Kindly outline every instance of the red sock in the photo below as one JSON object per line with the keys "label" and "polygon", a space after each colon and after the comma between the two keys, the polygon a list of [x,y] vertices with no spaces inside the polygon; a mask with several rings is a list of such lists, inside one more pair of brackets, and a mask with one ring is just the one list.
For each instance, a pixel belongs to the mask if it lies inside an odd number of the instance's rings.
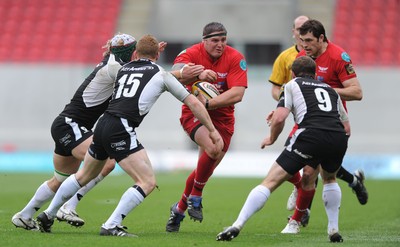
{"label": "red sock", "polygon": [[212,174],[215,168],[215,164],[216,160],[213,159],[208,156],[206,152],[203,152],[198,161],[193,187],[191,191],[190,195],[201,196],[202,194],[203,189],[205,186],[209,178]]}
{"label": "red sock", "polygon": [[187,207],[187,198],[192,190],[194,182],[194,179],[196,175],[196,168],[188,177],[186,181],[186,185],[180,201],[178,203],[178,211],[180,211],[182,213],[186,211]]}
{"label": "red sock", "polygon": [[287,181],[291,182],[298,190],[301,186],[301,177],[300,172],[298,172],[295,174],[289,179]]}
{"label": "red sock", "polygon": [[315,192],[315,189],[310,190],[306,191],[301,188],[299,188],[298,191],[298,196],[296,202],[296,208],[294,213],[292,217],[292,219],[296,220],[296,221],[300,222],[302,217],[307,209],[314,196]]}

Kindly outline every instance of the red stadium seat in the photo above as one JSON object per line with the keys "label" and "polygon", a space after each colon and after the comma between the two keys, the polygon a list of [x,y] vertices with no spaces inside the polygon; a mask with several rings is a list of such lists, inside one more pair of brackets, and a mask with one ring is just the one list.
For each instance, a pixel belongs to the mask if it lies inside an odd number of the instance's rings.
{"label": "red stadium seat", "polygon": [[[101,52],[100,48],[104,45],[105,41],[117,31],[115,29],[117,22],[118,13],[122,0],[114,0],[111,5],[108,0],[69,0],[65,1],[43,0],[8,0],[6,1],[0,1],[0,20],[2,24],[0,27],[1,34],[0,39],[2,45],[0,52],[0,61],[27,62],[53,62],[86,63],[97,63]],[[107,6],[106,10],[103,6]]]}
{"label": "red stadium seat", "polygon": [[400,64],[399,57],[394,54],[400,54],[400,46],[396,43],[400,38],[399,30],[400,16],[400,0],[371,0],[367,3],[363,0],[354,0],[350,2],[346,0],[338,0],[336,3],[336,8],[333,26],[333,41],[348,51],[355,63],[362,65],[373,65],[388,66]]}

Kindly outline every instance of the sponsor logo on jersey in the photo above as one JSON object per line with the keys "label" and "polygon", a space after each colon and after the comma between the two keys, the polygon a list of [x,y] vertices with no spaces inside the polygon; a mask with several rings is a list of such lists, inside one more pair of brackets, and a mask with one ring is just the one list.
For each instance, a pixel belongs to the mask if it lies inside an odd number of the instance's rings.
{"label": "sponsor logo on jersey", "polygon": [[349,55],[347,54],[349,53],[343,52],[342,51],[341,57],[344,61],[349,62],[350,62],[351,59]]}
{"label": "sponsor logo on jersey", "polygon": [[123,67],[122,66],[121,71],[138,71],[151,70],[155,68],[152,66],[143,66],[141,67]]}
{"label": "sponsor logo on jersey", "polygon": [[350,75],[355,73],[355,71],[352,65],[353,64],[346,64],[345,67],[347,74]]}
{"label": "sponsor logo on jersey", "polygon": [[243,58],[240,62],[240,67],[242,70],[246,70],[247,68],[247,63]]}
{"label": "sponsor logo on jersey", "polygon": [[218,72],[217,73],[218,77],[221,78],[226,78],[228,73],[224,72],[226,73]]}
{"label": "sponsor logo on jersey", "polygon": [[318,71],[322,73],[327,73],[328,69],[330,68],[328,67],[324,67],[318,66]]}
{"label": "sponsor logo on jersey", "polygon": [[323,76],[317,76],[317,80],[323,82],[325,82],[325,80]]}
{"label": "sponsor logo on jersey", "polygon": [[302,85],[305,85],[317,87],[330,87],[326,84],[320,83],[310,82],[302,81]]}

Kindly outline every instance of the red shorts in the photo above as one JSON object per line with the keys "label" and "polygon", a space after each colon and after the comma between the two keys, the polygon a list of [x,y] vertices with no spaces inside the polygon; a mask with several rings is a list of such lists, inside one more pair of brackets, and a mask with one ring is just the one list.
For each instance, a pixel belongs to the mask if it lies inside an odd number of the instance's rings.
{"label": "red shorts", "polygon": [[[221,121],[218,119],[212,118],[212,121],[215,127],[218,130],[224,142],[223,152],[227,152],[228,148],[229,148],[232,136],[234,132],[234,122],[235,122],[234,118],[232,119],[223,119],[225,120]],[[191,113],[192,112],[188,113],[183,112],[180,121],[183,128],[193,141],[195,142],[194,137],[196,132],[198,128],[202,126],[202,125],[198,119],[194,117],[195,116]]]}

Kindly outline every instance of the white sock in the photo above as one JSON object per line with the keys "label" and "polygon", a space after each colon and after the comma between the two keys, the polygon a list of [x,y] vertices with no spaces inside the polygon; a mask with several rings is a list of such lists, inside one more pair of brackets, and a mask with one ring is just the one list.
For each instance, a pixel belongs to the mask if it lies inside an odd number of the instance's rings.
{"label": "white sock", "polygon": [[60,207],[79,190],[81,187],[75,177],[75,174],[73,174],[67,178],[61,185],[54,197],[49,206],[45,211],[48,217],[53,218],[55,218],[57,212]]}
{"label": "white sock", "polygon": [[129,212],[139,205],[144,199],[143,195],[136,189],[132,187],[130,187],[122,196],[116,208],[112,214],[109,218],[103,225],[104,228],[109,229],[113,228],[118,225],[121,225],[123,219],[127,216]]}
{"label": "white sock", "polygon": [[234,222],[232,226],[242,229],[244,225],[250,217],[262,208],[265,204],[269,197],[271,193],[269,189],[262,185],[259,185],[253,189],[249,194],[242,208],[236,221]]}
{"label": "white sock", "polygon": [[77,206],[77,205],[84,195],[88,192],[101,181],[105,178],[100,174],[97,177],[92,180],[87,184],[80,189],[78,191],[73,197],[64,204],[64,207],[70,210],[75,210]]}
{"label": "white sock", "polygon": [[49,187],[46,180],[45,182],[44,182],[44,183],[39,186],[34,195],[29,202],[21,212],[22,217],[25,218],[32,218],[33,216],[45,203],[53,198],[55,194]]}
{"label": "white sock", "polygon": [[328,219],[328,234],[339,231],[339,225],[338,227],[339,217],[339,212],[341,201],[342,194],[339,185],[335,182],[336,183],[325,184],[323,188],[323,194],[322,194],[326,212]]}

